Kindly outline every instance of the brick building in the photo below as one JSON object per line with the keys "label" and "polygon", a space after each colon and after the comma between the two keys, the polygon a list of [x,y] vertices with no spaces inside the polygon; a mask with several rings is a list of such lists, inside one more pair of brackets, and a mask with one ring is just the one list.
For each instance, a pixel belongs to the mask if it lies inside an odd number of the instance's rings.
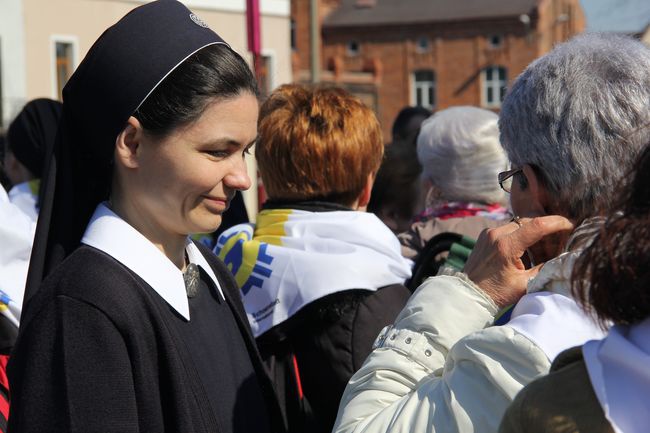
{"label": "brick building", "polygon": [[[498,110],[508,85],[532,60],[550,50],[555,43],[565,40],[585,29],[584,15],[578,0],[320,0],[318,5],[320,24],[321,82],[341,85],[359,96],[377,111],[387,142],[393,120],[400,109],[408,105],[420,105],[434,110],[456,105],[473,105]],[[292,0],[291,12],[294,32],[293,75],[296,81],[311,82],[310,63],[309,0]]]}

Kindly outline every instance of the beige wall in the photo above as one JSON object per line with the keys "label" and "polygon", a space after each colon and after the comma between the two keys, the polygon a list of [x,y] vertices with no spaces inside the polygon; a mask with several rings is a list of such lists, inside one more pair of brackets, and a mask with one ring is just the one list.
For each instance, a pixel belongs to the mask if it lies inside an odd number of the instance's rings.
{"label": "beige wall", "polygon": [[[27,99],[42,97],[57,98],[55,79],[54,58],[54,42],[55,38],[73,42],[76,46],[75,66],[79,63],[90,47],[103,31],[143,1],[133,0],[23,0],[25,23],[25,37],[26,93]],[[272,57],[271,83],[274,87],[291,81],[290,19],[288,13],[288,0],[286,14],[275,11],[264,14],[265,1],[273,1],[272,6],[283,3],[278,0],[262,0],[262,42],[263,54]],[[247,50],[246,20],[240,2],[236,0],[213,0],[211,4],[231,6],[230,10],[217,10],[212,6],[208,9],[195,6],[189,0],[189,7],[236,50],[250,62],[251,57]],[[257,193],[252,189],[245,197],[249,213],[253,218],[257,210]],[[249,158],[249,172],[254,179],[256,172],[254,158]]]}

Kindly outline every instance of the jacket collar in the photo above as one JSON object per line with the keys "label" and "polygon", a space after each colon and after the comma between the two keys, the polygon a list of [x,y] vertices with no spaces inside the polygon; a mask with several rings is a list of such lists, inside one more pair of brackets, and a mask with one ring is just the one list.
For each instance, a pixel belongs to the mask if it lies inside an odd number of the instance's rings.
{"label": "jacket collar", "polygon": [[[93,215],[82,239],[82,243],[100,250],[106,253],[138,275],[148,284],[173,308],[188,321],[190,320],[189,305],[182,273],[160,250],[138,231],[107,207],[107,203],[101,203],[97,207]],[[200,266],[213,281],[221,297],[225,299],[222,290],[214,272],[194,243],[188,237],[186,250],[189,261]]]}

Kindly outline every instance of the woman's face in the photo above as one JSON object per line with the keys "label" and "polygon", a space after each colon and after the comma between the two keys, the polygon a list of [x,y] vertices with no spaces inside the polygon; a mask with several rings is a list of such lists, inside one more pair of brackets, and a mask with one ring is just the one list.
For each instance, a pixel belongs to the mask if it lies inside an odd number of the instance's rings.
{"label": "woman's face", "polygon": [[163,138],[142,134],[137,175],[133,179],[138,185],[129,189],[135,196],[126,199],[135,205],[147,224],[152,224],[154,230],[160,230],[164,233],[175,235],[212,232],[220,225],[223,212],[227,209],[236,190],[247,190],[252,183],[247,173],[244,157],[256,139],[257,131],[258,101],[254,95],[246,92],[226,100],[217,100],[208,105],[201,117],[193,123],[178,128]]}

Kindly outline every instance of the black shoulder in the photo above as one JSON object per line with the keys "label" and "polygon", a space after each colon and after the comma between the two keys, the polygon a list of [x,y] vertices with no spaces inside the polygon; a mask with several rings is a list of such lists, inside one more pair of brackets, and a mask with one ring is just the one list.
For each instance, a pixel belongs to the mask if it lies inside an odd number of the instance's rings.
{"label": "black shoulder", "polygon": [[126,267],[104,252],[89,246],[82,245],[60,264],[43,282],[39,290],[26,306],[21,322],[22,326],[57,297],[67,297],[93,306],[109,315],[128,315],[133,309],[133,314],[137,316],[137,311],[142,311],[141,307],[145,301],[143,290],[134,290],[134,288],[146,283]]}
{"label": "black shoulder", "polygon": [[564,351],[559,354],[552,363],[550,370],[552,372],[560,370],[569,366],[576,363],[582,363],[584,359],[582,351],[582,346],[575,346]]}

